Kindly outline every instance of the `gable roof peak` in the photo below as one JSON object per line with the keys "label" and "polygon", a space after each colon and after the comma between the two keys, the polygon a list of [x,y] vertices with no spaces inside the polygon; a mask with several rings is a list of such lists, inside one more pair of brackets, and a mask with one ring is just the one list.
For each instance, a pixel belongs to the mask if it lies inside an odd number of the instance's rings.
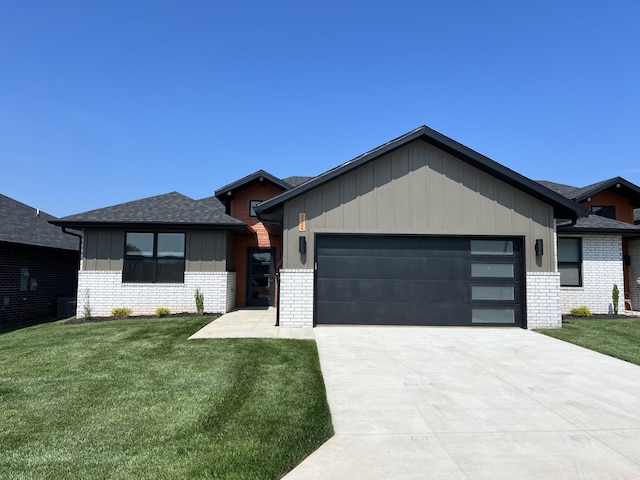
{"label": "gable roof peak", "polygon": [[285,192],[260,204],[256,209],[259,215],[274,212],[285,202],[326,183],[386,154],[419,140],[423,141],[475,167],[520,190],[553,206],[556,218],[569,218],[573,219],[588,214],[587,210],[559,194],[454,140],[424,125],[383,144],[328,171],[299,186]]}
{"label": "gable roof peak", "polygon": [[291,185],[279,178],[262,169],[260,169],[242,178],[224,186],[218,189],[214,193],[215,196],[222,200],[226,195],[231,195],[237,191],[247,187],[252,184],[257,183],[268,182],[279,187],[283,190],[287,190],[291,188]]}

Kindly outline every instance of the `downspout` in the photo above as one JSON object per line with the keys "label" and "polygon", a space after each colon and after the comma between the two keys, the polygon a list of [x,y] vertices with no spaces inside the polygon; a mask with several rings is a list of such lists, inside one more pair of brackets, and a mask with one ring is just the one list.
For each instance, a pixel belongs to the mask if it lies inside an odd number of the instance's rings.
{"label": "downspout", "polygon": [[573,218],[566,223],[556,223],[556,228],[561,227],[571,227],[575,225],[576,225],[578,219],[577,218]]}
{"label": "downspout", "polygon": [[80,267],[80,261],[82,253],[82,238],[83,238],[81,234],[71,232],[67,230],[67,227],[63,226],[61,228],[63,233],[74,236],[78,238],[79,247],[78,252],[78,270]]}
{"label": "downspout", "polygon": [[[283,245],[283,239],[281,234],[280,250],[281,258],[275,268],[275,276],[277,297],[276,306],[276,321],[275,326],[279,326],[280,314],[280,300],[281,296],[280,287],[280,269],[282,265],[282,258],[284,254]],[[271,220],[263,220],[260,216],[259,212],[257,212],[258,219],[264,223],[262,224],[269,223],[279,225],[282,231],[283,223]]]}

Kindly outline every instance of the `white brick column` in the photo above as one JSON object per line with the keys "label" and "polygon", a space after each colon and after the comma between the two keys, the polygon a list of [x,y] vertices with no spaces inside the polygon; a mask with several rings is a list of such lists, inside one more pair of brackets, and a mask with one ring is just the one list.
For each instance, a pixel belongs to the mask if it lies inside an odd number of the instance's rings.
{"label": "white brick column", "polygon": [[[637,285],[636,281],[640,276],[640,240],[630,240],[628,245],[631,262],[629,267],[630,285],[629,283],[630,297],[634,311],[640,311],[640,290]],[[622,305],[620,308],[622,312]]]}
{"label": "white brick column", "polygon": [[527,329],[548,328],[561,328],[562,322],[560,303],[560,274],[556,272],[527,272],[526,277],[527,325]]}
{"label": "white brick column", "polygon": [[280,271],[279,298],[279,325],[282,327],[313,327],[313,316],[314,298],[313,296],[314,274],[313,270],[301,269],[288,269]]}

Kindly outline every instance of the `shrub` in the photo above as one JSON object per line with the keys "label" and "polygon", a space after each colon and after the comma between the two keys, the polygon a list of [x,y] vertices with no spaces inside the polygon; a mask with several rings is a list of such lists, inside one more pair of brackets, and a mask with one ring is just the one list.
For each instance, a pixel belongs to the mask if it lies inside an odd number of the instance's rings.
{"label": "shrub", "polygon": [[90,291],[91,290],[87,289],[84,296],[83,312],[82,316],[85,321],[89,321],[91,319],[92,315],[92,309],[90,303]]}
{"label": "shrub", "polygon": [[614,314],[617,315],[618,313],[619,291],[617,284],[614,284],[613,287],[612,294],[613,306]]}
{"label": "shrub", "polygon": [[112,308],[111,315],[115,318],[125,318],[130,316],[133,310],[127,307],[118,307],[113,309]]}
{"label": "shrub", "polygon": [[199,315],[203,315],[204,313],[204,295],[200,290],[198,287],[195,292],[195,299],[197,314]]}
{"label": "shrub", "polygon": [[581,307],[574,308],[570,311],[570,315],[574,317],[592,317],[592,313],[589,309],[589,308],[585,306],[581,306]]}
{"label": "shrub", "polygon": [[155,312],[157,317],[165,317],[169,315],[170,314],[170,310],[168,308],[162,307],[158,307]]}

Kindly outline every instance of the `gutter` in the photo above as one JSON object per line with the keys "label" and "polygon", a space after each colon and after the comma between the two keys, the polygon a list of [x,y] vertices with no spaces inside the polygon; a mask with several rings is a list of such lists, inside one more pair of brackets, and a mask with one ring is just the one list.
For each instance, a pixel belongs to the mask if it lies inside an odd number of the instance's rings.
{"label": "gutter", "polygon": [[576,225],[577,223],[578,218],[573,218],[567,222],[561,223],[556,223],[556,229],[562,227],[571,227]]}
{"label": "gutter", "polygon": [[81,251],[81,247],[82,239],[83,238],[81,234],[75,233],[68,231],[67,227],[63,226],[61,228],[63,233],[77,237],[79,240],[79,252]]}
{"label": "gutter", "polygon": [[68,231],[67,227],[63,226],[61,228],[63,233],[74,236],[78,238],[78,269],[80,269],[81,260],[82,252],[82,242],[83,236],[80,234]]}

